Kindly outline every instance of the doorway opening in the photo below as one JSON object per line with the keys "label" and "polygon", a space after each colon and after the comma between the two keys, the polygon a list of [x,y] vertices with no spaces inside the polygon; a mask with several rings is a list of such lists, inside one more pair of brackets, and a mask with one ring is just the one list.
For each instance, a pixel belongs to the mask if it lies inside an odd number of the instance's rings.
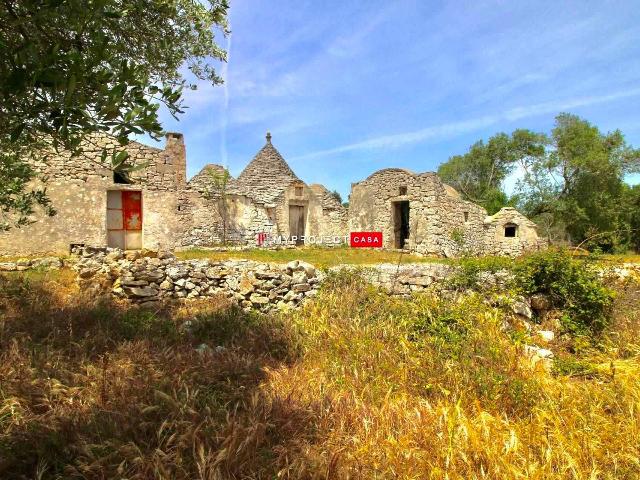
{"label": "doorway opening", "polygon": [[394,236],[394,248],[400,249],[404,249],[410,236],[410,206],[409,201],[401,201],[397,202],[393,202],[393,214]]}
{"label": "doorway opening", "polygon": [[107,192],[107,246],[115,248],[119,248],[125,250],[142,249],[142,192],[138,191],[127,191],[111,190]]}
{"label": "doorway opening", "polygon": [[296,239],[295,241],[296,245],[304,245],[305,225],[305,207],[301,205],[289,205],[289,221],[290,237],[292,240],[294,236]]}

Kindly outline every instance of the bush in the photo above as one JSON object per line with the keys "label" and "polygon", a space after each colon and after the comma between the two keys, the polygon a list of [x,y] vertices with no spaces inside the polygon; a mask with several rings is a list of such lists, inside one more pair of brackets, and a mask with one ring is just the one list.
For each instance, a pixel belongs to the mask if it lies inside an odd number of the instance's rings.
{"label": "bush", "polygon": [[564,311],[561,321],[566,331],[576,334],[598,334],[609,324],[613,300],[613,292],[604,286],[598,276],[593,263],[586,259],[573,259],[565,250],[552,250],[529,256],[515,266],[514,270],[518,287],[524,295],[544,294],[549,297],[554,307]]}

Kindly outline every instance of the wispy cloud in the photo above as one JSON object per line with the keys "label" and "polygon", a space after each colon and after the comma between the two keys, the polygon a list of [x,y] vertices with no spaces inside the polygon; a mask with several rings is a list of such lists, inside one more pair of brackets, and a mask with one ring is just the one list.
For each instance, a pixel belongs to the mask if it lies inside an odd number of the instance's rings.
{"label": "wispy cloud", "polygon": [[398,148],[404,146],[423,142],[433,138],[451,137],[485,128],[503,121],[515,121],[521,119],[545,114],[556,113],[580,107],[604,103],[640,95],[640,88],[636,88],[598,96],[588,96],[558,101],[547,102],[531,105],[516,107],[500,113],[466,120],[431,126],[419,130],[389,135],[385,135],[354,143],[317,151],[292,158],[293,161],[355,151]]}

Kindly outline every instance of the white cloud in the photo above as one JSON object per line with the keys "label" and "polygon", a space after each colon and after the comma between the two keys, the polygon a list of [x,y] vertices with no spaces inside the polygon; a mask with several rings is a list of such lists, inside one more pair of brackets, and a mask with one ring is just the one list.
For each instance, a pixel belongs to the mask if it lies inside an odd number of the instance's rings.
{"label": "white cloud", "polygon": [[377,137],[363,141],[305,154],[292,159],[298,160],[349,152],[354,151],[396,148],[406,145],[420,143],[432,138],[450,137],[484,128],[495,124],[503,120],[510,121],[551,113],[558,113],[579,107],[603,103],[640,95],[640,88],[636,88],[599,96],[588,96],[560,101],[553,101],[513,108],[501,113],[467,120],[432,126],[414,131]]}

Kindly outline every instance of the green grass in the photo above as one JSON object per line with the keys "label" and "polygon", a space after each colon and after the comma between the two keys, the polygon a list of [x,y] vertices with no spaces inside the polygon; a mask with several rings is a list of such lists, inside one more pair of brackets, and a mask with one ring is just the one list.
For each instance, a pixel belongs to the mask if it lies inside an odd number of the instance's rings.
{"label": "green grass", "polygon": [[61,269],[51,270],[44,268],[34,268],[29,270],[10,272],[1,272],[9,278],[18,279],[22,279],[26,281],[42,282],[51,281],[72,281],[75,277],[75,272],[69,269]]}
{"label": "green grass", "polygon": [[310,247],[300,247],[302,248],[277,250],[257,249],[238,251],[219,252],[202,249],[192,249],[176,253],[179,259],[205,259],[216,260],[243,259],[274,263],[285,263],[295,260],[302,260],[319,267],[329,267],[342,264],[362,265],[384,263],[412,263],[447,262],[447,259],[435,257],[421,257],[416,255],[376,249],[370,249],[343,247],[330,248]]}

